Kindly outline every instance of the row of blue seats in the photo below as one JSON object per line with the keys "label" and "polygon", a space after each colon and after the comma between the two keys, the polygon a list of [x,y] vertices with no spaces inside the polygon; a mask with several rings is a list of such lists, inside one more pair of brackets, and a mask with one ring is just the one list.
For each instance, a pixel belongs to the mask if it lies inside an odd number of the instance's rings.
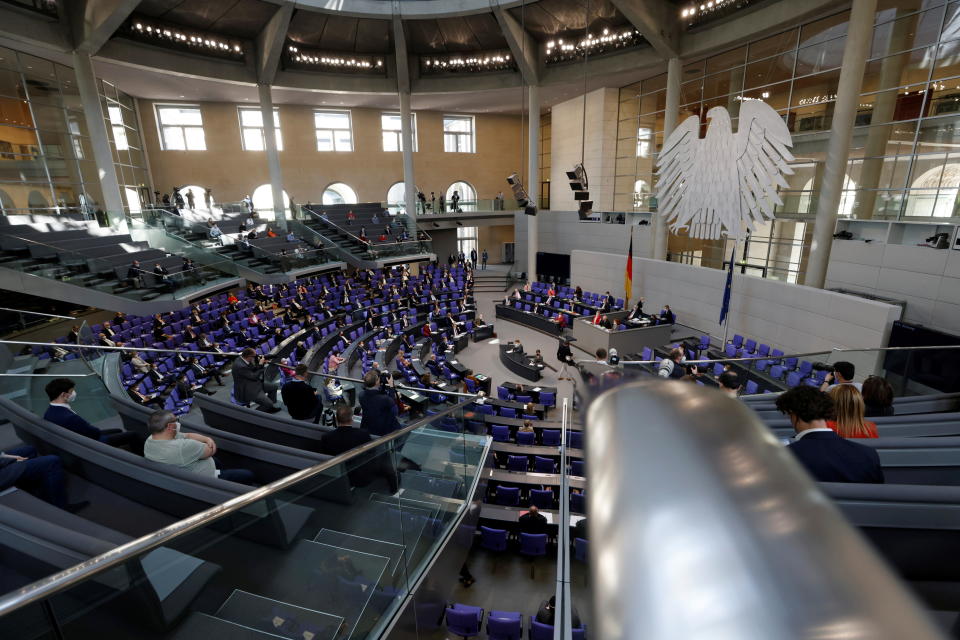
{"label": "row of blue seats", "polygon": [[[454,603],[445,610],[446,628],[452,633],[465,639],[477,636],[481,633],[485,612],[482,608],[458,603]],[[487,622],[486,629],[488,640],[520,640],[523,633],[523,616],[518,612],[491,610],[486,617]],[[535,615],[530,615],[527,630],[529,640],[553,640],[555,631],[553,625],[538,622]],[[544,553],[539,553],[539,538],[535,539],[528,537],[521,546],[521,554],[534,557],[546,554],[544,541]],[[572,640],[584,640],[586,636],[586,625],[572,630]]]}

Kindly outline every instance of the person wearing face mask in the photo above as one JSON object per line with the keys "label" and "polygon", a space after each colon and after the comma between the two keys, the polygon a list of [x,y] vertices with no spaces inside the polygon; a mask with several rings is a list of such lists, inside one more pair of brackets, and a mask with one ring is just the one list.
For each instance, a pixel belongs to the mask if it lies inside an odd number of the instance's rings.
{"label": "person wearing face mask", "polygon": [[149,460],[164,464],[169,464],[198,474],[249,485],[256,485],[255,475],[248,469],[218,469],[214,456],[217,451],[217,445],[212,438],[199,434],[182,432],[179,420],[173,412],[165,410],[157,410],[148,417],[148,429],[151,435],[144,442],[144,456]]}
{"label": "person wearing face mask", "polygon": [[43,416],[44,420],[51,422],[83,436],[117,447],[125,446],[131,451],[138,454],[142,454],[140,440],[135,433],[123,431],[119,429],[102,430],[94,426],[74,411],[71,405],[76,399],[77,394],[74,382],[68,378],[56,378],[46,385],[45,391],[49,399],[50,403]]}

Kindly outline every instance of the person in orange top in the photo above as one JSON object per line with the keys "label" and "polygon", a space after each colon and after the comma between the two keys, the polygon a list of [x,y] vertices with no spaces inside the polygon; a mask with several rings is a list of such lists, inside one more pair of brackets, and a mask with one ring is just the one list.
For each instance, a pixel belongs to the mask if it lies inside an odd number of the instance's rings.
{"label": "person in orange top", "polygon": [[269,238],[276,238],[277,234],[268,226],[267,225],[266,232],[266,236]]}
{"label": "person in orange top", "polygon": [[829,393],[835,405],[835,419],[826,421],[826,426],[835,431],[841,436],[847,438],[878,438],[876,423],[864,420],[865,406],[861,393],[852,385],[838,385],[830,388]]}

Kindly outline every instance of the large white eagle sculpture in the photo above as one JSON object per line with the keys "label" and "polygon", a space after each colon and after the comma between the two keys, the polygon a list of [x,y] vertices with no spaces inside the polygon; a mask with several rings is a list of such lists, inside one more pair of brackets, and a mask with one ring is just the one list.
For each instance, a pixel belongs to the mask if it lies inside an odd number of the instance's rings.
{"label": "large white eagle sculpture", "polygon": [[700,121],[698,116],[689,117],[672,132],[665,142],[657,160],[658,176],[657,193],[659,213],[669,222],[672,230],[687,229],[690,237],[719,239],[722,233],[739,237],[742,221],[751,232],[756,225],[774,217],[774,206],[783,204],[777,193],[777,187],[788,187],[782,174],[794,174],[787,164],[794,159],[788,148],[793,147],[790,132],[782,118],[766,103],[750,99],[740,106],[738,132],[732,132],[730,116],[724,107],[713,107],[705,114],[710,123],[704,138],[699,137]]}

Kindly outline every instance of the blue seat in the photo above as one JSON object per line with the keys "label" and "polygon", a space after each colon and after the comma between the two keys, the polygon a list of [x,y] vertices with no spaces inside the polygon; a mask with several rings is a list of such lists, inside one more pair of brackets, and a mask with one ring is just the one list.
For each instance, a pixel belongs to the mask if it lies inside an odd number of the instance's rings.
{"label": "blue seat", "polygon": [[519,554],[530,557],[538,557],[546,555],[547,534],[538,534],[520,533],[520,543]]}
{"label": "blue seat", "polygon": [[762,358],[758,360],[757,359],[755,367],[757,371],[762,372],[766,370],[770,365],[772,361],[768,359]]}
{"label": "blue seat", "polygon": [[581,538],[574,538],[574,556],[576,560],[586,563],[587,562],[588,548],[588,540]]}
{"label": "blue seat", "polygon": [[799,363],[798,372],[804,377],[810,375],[813,366],[812,362],[804,360]]}
{"label": "blue seat", "polygon": [[517,414],[516,409],[507,407],[502,407],[500,410],[500,416],[508,418],[516,418]]}
{"label": "blue seat", "polygon": [[536,621],[534,616],[530,616],[529,640],[553,640],[554,636],[554,626],[541,623]]}
{"label": "blue seat", "polygon": [[752,380],[748,380],[744,388],[744,393],[747,395],[752,395],[757,393],[758,389],[758,385],[756,381]]}
{"label": "blue seat", "polygon": [[583,449],[583,432],[579,431],[569,430],[568,433],[569,436],[568,445],[570,448],[579,449]]}
{"label": "blue seat", "polygon": [[506,468],[511,471],[519,471],[526,472],[529,467],[529,457],[525,455],[509,455],[508,458]]}
{"label": "blue seat", "polygon": [[552,458],[538,456],[534,456],[534,471],[540,473],[556,473],[557,465]]}
{"label": "blue seat", "polygon": [[583,460],[572,460],[571,462],[570,471],[571,475],[582,477],[585,477],[585,464]]}
{"label": "blue seat", "polygon": [[530,504],[537,506],[540,509],[554,509],[554,494],[552,489],[530,489]]}
{"label": "blue seat", "polygon": [[519,506],[520,489],[516,487],[498,486],[496,490],[496,503],[505,506]]}
{"label": "blue seat", "polygon": [[483,608],[456,603],[446,609],[446,621],[447,629],[452,633],[465,639],[470,637],[479,635],[481,630],[481,625],[484,613]]}
{"label": "blue seat", "polygon": [[532,431],[518,431],[516,435],[516,443],[519,445],[535,445],[536,433]]}
{"label": "blue seat", "polygon": [[561,441],[561,431],[557,429],[542,429],[541,445],[546,446],[559,446]]}
{"label": "blue seat", "polygon": [[508,442],[510,439],[510,430],[509,426],[503,425],[491,425],[491,434],[495,442]]}
{"label": "blue seat", "polygon": [[732,343],[734,347],[739,349],[743,344],[744,339],[743,336],[739,335],[740,334],[735,334],[733,338]]}
{"label": "blue seat", "polygon": [[744,347],[747,354],[752,354],[755,352],[757,345],[757,341],[752,339],[747,339],[744,344]]}
{"label": "blue seat", "polygon": [[800,384],[802,376],[799,372],[793,371],[788,374],[786,380],[786,385],[790,388],[796,387]]}
{"label": "blue seat", "polygon": [[585,495],[582,493],[570,493],[570,511],[578,513],[585,513]]}
{"label": "blue seat", "polygon": [[715,363],[713,367],[713,372],[714,376],[720,376],[723,372],[723,364],[721,363]]}
{"label": "blue seat", "polygon": [[522,615],[518,612],[511,612],[491,610],[488,616],[487,623],[487,636],[489,640],[520,640],[522,633]]}
{"label": "blue seat", "polygon": [[497,395],[500,400],[507,401],[511,400],[511,396],[509,391],[506,387],[498,386],[497,389]]}
{"label": "blue seat", "polygon": [[507,548],[507,530],[498,529],[480,526],[481,540],[481,547],[488,550],[495,551],[505,551]]}
{"label": "blue seat", "polygon": [[700,342],[698,345],[698,350],[703,351],[709,349],[711,342],[709,335],[701,335]]}
{"label": "blue seat", "polygon": [[776,380],[780,380],[783,376],[784,371],[784,367],[780,365],[775,365],[770,368],[769,373],[770,377]]}
{"label": "blue seat", "polygon": [[770,351],[769,345],[764,344],[760,344],[758,348],[757,353],[759,356],[764,357],[768,355]]}
{"label": "blue seat", "polygon": [[732,344],[727,344],[724,349],[724,353],[727,357],[732,358],[737,357],[737,347]]}
{"label": "blue seat", "polygon": [[517,395],[513,398],[517,402],[525,403],[524,404],[532,402],[532,396],[528,395]]}
{"label": "blue seat", "polygon": [[494,407],[490,405],[482,404],[484,405],[476,405],[474,410],[478,413],[489,415],[494,415],[495,413]]}

